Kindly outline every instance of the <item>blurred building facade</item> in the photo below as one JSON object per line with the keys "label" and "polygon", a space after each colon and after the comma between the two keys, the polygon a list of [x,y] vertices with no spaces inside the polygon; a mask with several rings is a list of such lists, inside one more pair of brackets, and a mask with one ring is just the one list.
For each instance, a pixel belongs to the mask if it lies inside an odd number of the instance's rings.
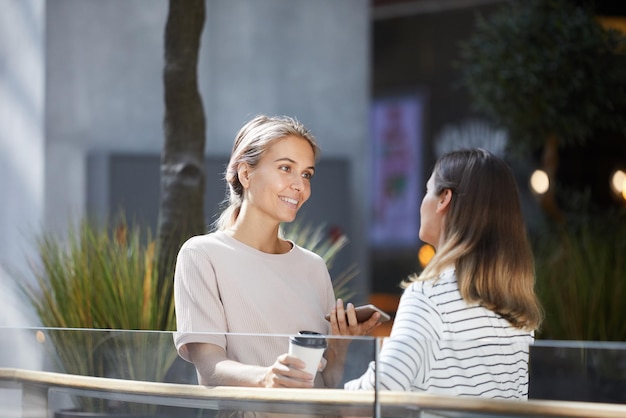
{"label": "blurred building facade", "polygon": [[[468,95],[458,84],[454,65],[459,41],[471,33],[476,13],[488,14],[505,0],[206,0],[206,21],[202,37],[198,77],[206,118],[207,188],[205,210],[207,225],[212,221],[225,192],[221,176],[235,133],[246,120],[259,113],[294,115],[312,130],[323,150],[312,197],[300,214],[303,221],[327,225],[330,230],[346,232],[350,242],[336,263],[334,274],[355,263],[360,273],[354,283],[359,301],[365,301],[370,293],[400,294],[399,281],[419,268],[417,255],[420,245],[413,228],[419,225],[419,204],[407,208],[406,202],[419,203],[425,179],[437,156],[436,141],[468,121],[481,121],[472,111]],[[6,287],[15,271],[28,277],[28,258],[34,256],[32,239],[44,230],[65,234],[68,225],[88,215],[111,216],[123,208],[130,217],[155,228],[158,213],[159,165],[163,139],[163,39],[168,7],[167,0],[0,0],[0,253],[0,305],[14,313],[15,299]],[[377,181],[384,164],[376,164],[376,142],[397,141],[399,133],[378,136],[374,115],[379,104],[387,115],[398,115],[398,108],[411,113],[410,122],[398,126],[409,131],[411,147],[404,150],[410,157],[407,171],[397,170],[398,160],[388,160],[389,183]],[[397,196],[390,218],[376,238],[371,230],[381,196]],[[409,219],[413,226],[403,238],[385,235],[385,226],[395,230],[394,218]],[[622,2],[595,2],[601,14],[624,15]],[[18,314],[4,315],[0,325],[29,321]],[[536,205],[525,206],[530,219],[538,217]]]}

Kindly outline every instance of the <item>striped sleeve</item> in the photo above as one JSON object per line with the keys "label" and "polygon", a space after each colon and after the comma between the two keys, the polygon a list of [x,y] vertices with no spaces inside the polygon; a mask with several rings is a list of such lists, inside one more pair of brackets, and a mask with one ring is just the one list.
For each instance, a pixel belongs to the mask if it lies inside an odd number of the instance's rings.
{"label": "striped sleeve", "polygon": [[[442,320],[436,308],[422,290],[422,286],[413,286],[405,291],[401,298],[391,335],[384,342],[380,352],[378,364],[379,370],[380,388],[388,390],[401,390],[406,391],[419,389],[419,382],[424,383],[426,377],[432,361],[432,342],[441,339],[441,328]],[[364,375],[357,379],[346,383],[345,388],[353,390],[370,390],[375,388],[375,365],[373,361]]]}
{"label": "striped sleeve", "polygon": [[422,391],[449,395],[507,399],[528,399],[528,358],[529,346],[534,340],[532,332],[512,327],[510,323],[498,314],[480,305],[465,302],[460,294],[453,269],[443,272],[438,281],[414,282],[403,293],[391,334],[381,348],[377,365],[372,362],[364,375],[346,384],[345,389],[371,389],[375,388],[376,366],[381,389],[404,391]]}

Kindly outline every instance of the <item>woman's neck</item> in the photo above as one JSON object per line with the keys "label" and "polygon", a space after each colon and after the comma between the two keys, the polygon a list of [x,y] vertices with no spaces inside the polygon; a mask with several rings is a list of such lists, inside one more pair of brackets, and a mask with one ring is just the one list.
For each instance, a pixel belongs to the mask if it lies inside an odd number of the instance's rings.
{"label": "woman's neck", "polygon": [[224,231],[229,235],[241,242],[264,253],[273,254],[283,254],[289,252],[292,248],[291,243],[278,237],[279,228],[279,224],[273,225],[263,224],[263,222],[253,222],[244,218],[238,218],[234,225]]}

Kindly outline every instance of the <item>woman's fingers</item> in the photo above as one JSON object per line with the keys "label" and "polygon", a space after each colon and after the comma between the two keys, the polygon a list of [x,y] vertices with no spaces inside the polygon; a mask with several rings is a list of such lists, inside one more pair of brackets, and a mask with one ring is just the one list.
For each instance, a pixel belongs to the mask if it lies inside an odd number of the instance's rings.
{"label": "woman's fingers", "polygon": [[266,377],[266,387],[280,387],[303,388],[309,388],[314,386],[314,376],[305,371],[304,372],[305,363],[299,358],[283,353],[269,369],[268,374]]}
{"label": "woman's fingers", "polygon": [[336,303],[330,314],[331,332],[334,335],[358,336],[367,335],[370,333],[380,325],[379,321],[380,313],[376,312],[367,320],[361,323],[358,322],[355,308],[353,304],[349,303],[344,306],[343,300],[339,298]]}

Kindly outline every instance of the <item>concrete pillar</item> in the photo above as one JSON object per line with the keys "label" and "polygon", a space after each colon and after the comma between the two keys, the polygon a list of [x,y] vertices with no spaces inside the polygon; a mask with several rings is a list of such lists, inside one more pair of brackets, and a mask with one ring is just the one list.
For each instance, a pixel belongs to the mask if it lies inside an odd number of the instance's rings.
{"label": "concrete pillar", "polygon": [[[15,285],[19,281],[28,280],[28,261],[35,261],[34,240],[41,226],[44,209],[45,140],[44,135],[44,87],[45,52],[44,48],[45,4],[44,0],[0,0],[0,335],[0,365],[7,367],[37,368],[42,360],[41,350],[33,339],[21,332],[13,333],[8,327],[27,327],[37,323],[34,315],[22,301]],[[11,405],[15,394],[3,390],[0,394],[0,405]]]}
{"label": "concrete pillar", "polygon": [[0,325],[24,323],[24,319],[15,309],[16,299],[11,289],[12,280],[9,275],[17,277],[27,274],[26,259],[32,255],[34,237],[38,232],[43,218],[44,204],[45,141],[44,134],[44,90],[45,52],[44,48],[45,4],[44,0],[0,0],[0,288]]}

